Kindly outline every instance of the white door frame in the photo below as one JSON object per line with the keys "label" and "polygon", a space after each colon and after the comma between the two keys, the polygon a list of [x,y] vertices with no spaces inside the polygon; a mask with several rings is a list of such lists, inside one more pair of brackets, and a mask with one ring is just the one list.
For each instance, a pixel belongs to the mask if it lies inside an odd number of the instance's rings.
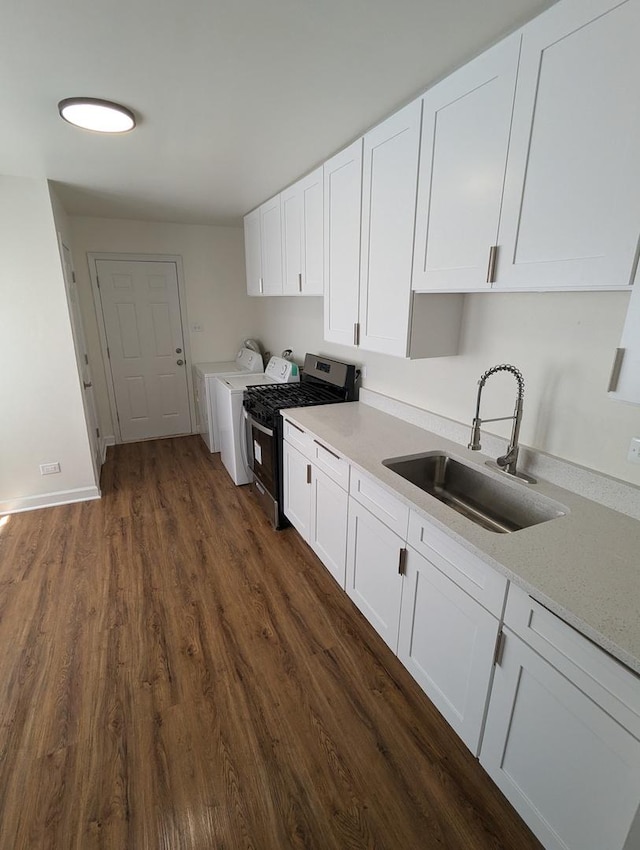
{"label": "white door frame", "polygon": [[196,415],[195,414],[189,329],[186,307],[186,294],[181,255],[98,252],[88,252],[87,255],[104,368],[106,378],[109,402],[116,443],[123,443],[118,417],[113,378],[107,353],[108,345],[97,272],[97,261],[104,260],[146,262],[166,262],[175,264],[177,274],[180,315],[183,337],[191,433],[195,432]]}
{"label": "white door frame", "polygon": [[[104,458],[104,451],[103,440],[100,436],[94,389],[91,385],[93,381],[88,355],[86,340],[76,284],[72,251],[59,230],[57,236],[69,315],[78,371],[78,378],[81,385],[83,409],[90,447],[95,483],[99,493],[101,468]],[[85,378],[79,359],[84,357],[90,382],[89,387],[84,384]],[[68,254],[69,260],[69,269],[65,261],[65,249]],[[90,387],[92,391],[90,397],[87,392]],[[76,305],[75,311],[72,303]]]}

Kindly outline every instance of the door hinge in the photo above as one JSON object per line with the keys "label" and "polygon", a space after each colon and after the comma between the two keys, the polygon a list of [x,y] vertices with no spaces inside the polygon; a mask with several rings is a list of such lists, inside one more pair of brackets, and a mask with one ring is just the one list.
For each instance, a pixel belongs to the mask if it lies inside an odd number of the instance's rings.
{"label": "door hinge", "polygon": [[497,666],[501,666],[506,638],[503,630],[501,629],[498,633],[496,640],[495,648],[494,652],[493,665]]}
{"label": "door hinge", "polygon": [[110,351],[108,345],[107,347],[107,354],[109,360],[110,358]]}
{"label": "door hinge", "polygon": [[100,283],[99,278],[100,277],[96,276],[96,280],[98,288],[100,289]]}
{"label": "door hinge", "polygon": [[76,276],[74,271],[72,269],[71,273],[72,281],[74,283],[76,283]]}
{"label": "door hinge", "polygon": [[358,322],[354,323],[354,340],[353,344],[358,347],[360,343],[360,324],[361,323]]}
{"label": "door hinge", "polygon": [[406,566],[407,548],[401,548],[399,553],[398,572],[401,576],[406,574]]}
{"label": "door hinge", "polygon": [[100,438],[100,432],[98,427],[96,427],[96,434],[97,438]]}

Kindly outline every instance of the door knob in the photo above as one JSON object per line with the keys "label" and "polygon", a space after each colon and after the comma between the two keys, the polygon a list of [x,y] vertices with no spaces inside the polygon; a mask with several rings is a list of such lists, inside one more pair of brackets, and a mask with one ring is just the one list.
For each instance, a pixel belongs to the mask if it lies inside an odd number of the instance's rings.
{"label": "door knob", "polygon": [[182,359],[179,359],[175,362],[177,362],[177,365],[182,366],[184,362]]}
{"label": "door knob", "polygon": [[176,348],[176,353],[178,354],[182,353],[182,349],[180,348]]}

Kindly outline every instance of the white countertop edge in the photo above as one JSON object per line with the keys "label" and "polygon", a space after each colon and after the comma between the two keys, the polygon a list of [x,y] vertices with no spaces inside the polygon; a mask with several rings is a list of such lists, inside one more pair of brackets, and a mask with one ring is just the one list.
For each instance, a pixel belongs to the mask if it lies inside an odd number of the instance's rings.
{"label": "white countertop edge", "polygon": [[[350,465],[374,481],[386,491],[448,535],[456,543],[520,587],[534,599],[610,655],[613,659],[640,676],[640,659],[628,651],[584,620],[543,592],[536,586],[493,557],[462,534],[453,529],[449,523],[443,521],[382,479],[369,467],[359,463],[346,453],[344,448],[331,442],[326,433],[315,433],[307,421],[303,421],[309,412],[323,410],[322,406],[296,409],[286,409],[281,411],[281,415],[318,436],[326,447],[349,460]],[[425,493],[424,497],[433,501],[435,510],[443,507],[436,499]],[[478,453],[478,463],[483,463],[486,455]],[[558,493],[552,493],[551,498],[558,499]],[[580,494],[577,494],[578,501],[586,498]],[[450,520],[454,523],[458,515],[453,515]],[[551,488],[555,490],[557,485],[551,483]]]}
{"label": "white countertop edge", "polygon": [[[533,475],[640,521],[640,487],[597,471],[532,448],[520,445],[519,468]],[[468,444],[471,422],[464,424],[366,388],[361,388],[359,395],[360,402],[422,428],[464,446]],[[493,457],[504,454],[506,446],[505,440],[482,430],[483,453]]]}

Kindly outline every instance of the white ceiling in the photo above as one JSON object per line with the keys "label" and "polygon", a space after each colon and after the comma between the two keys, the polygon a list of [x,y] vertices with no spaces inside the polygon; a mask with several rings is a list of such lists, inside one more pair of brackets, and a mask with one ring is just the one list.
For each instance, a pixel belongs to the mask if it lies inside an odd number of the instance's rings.
{"label": "white ceiling", "polygon": [[[55,179],[65,207],[72,214],[201,223],[236,223],[240,216],[312,168],[441,77],[547,7],[553,0],[234,0],[115,0],[103,3],[72,0],[4,0],[0,36],[0,173]],[[119,137],[103,137],[73,128],[58,117],[56,104],[61,98],[84,95],[120,101],[135,111],[140,124],[133,133]]]}

